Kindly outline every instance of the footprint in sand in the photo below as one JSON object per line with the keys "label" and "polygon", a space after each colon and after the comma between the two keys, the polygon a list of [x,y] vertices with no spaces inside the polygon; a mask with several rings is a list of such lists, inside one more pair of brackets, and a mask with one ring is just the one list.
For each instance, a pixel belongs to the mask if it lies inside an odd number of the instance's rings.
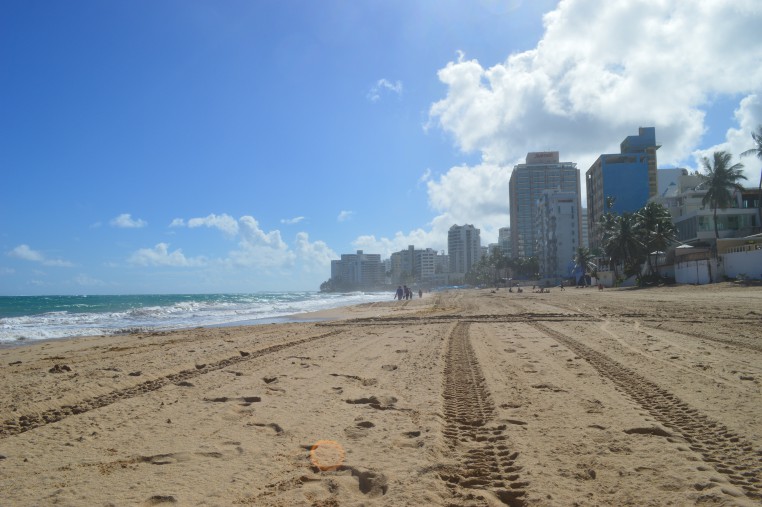
{"label": "footprint in sand", "polygon": [[203,398],[203,401],[208,402],[217,402],[221,403],[230,402],[239,402],[239,405],[246,407],[251,405],[252,403],[261,402],[261,397],[257,396],[243,396],[241,397],[225,397],[207,398]]}
{"label": "footprint in sand", "polygon": [[349,404],[367,404],[373,408],[381,410],[394,409],[397,398],[390,396],[381,396],[383,397],[370,396],[372,397],[360,398],[352,400],[344,400]]}
{"label": "footprint in sand", "polygon": [[267,427],[272,429],[277,434],[282,434],[284,431],[282,427],[276,423],[251,423],[249,424],[254,426],[261,427]]}
{"label": "footprint in sand", "polygon": [[345,434],[352,439],[357,439],[365,437],[369,434],[369,429],[375,427],[375,424],[369,421],[359,420],[354,426],[350,426],[344,429]]}
{"label": "footprint in sand", "polygon": [[143,503],[144,506],[150,506],[166,504],[177,504],[177,499],[172,495],[153,495]]}

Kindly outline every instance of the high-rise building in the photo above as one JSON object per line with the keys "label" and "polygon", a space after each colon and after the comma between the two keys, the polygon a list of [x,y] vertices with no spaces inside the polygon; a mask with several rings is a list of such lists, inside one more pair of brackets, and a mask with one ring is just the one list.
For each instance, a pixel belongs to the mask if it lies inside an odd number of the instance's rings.
{"label": "high-rise building", "polygon": [[392,283],[401,284],[399,283],[425,282],[429,282],[434,279],[436,272],[437,257],[438,257],[437,251],[430,248],[416,250],[413,245],[409,245],[408,248],[391,254],[391,267]]}
{"label": "high-rise building", "polygon": [[661,146],[656,144],[654,127],[640,127],[638,136],[628,136],[621,142],[619,154],[601,154],[586,173],[588,221],[591,247],[600,247],[602,232],[600,228],[602,214],[610,211],[619,214],[636,211],[646,205],[650,197],[656,196],[658,191],[656,150]]}
{"label": "high-rise building", "polygon": [[505,257],[512,258],[512,250],[511,231],[510,227],[503,227],[499,229],[498,242],[498,246]]}
{"label": "high-rise building", "polygon": [[581,208],[581,220],[582,234],[581,247],[590,249],[589,237],[588,218],[588,213],[586,208]]}
{"label": "high-rise building", "polygon": [[467,224],[462,226],[454,225],[448,230],[448,252],[450,264],[450,273],[453,274],[465,275],[479,259],[481,254],[480,230],[471,225]]}
{"label": "high-rise building", "polygon": [[537,208],[535,217],[537,245],[535,256],[537,256],[541,277],[558,281],[571,275],[574,257],[582,241],[582,232],[579,201],[578,194],[571,192],[563,192],[555,190],[545,190],[537,203]]}
{"label": "high-rise building", "polygon": [[580,175],[575,163],[567,162],[559,162],[559,151],[551,152],[529,152],[526,158],[526,163],[515,166],[511,175],[509,186],[510,216],[510,226],[513,257],[533,257],[535,253],[537,239],[535,235],[535,215],[537,208],[536,203],[542,197],[543,191],[555,189],[564,192],[571,192],[580,195]]}
{"label": "high-rise building", "polygon": [[342,254],[340,260],[331,260],[331,278],[334,283],[341,286],[362,288],[363,287],[372,287],[383,284],[385,276],[384,264],[382,263],[380,254],[364,254],[362,250],[358,250],[356,254]]}

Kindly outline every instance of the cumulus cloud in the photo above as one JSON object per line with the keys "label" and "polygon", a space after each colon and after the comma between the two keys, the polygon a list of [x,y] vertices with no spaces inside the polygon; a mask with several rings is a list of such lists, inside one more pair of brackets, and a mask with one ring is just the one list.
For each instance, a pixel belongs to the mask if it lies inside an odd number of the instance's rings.
{"label": "cumulus cloud", "polygon": [[[228,236],[235,236],[238,232],[238,223],[234,218],[226,214],[219,215],[211,214],[203,218],[193,218],[188,220],[187,225],[190,228],[204,227],[211,228],[215,228],[221,231]],[[173,223],[178,220],[176,219]]]}
{"label": "cumulus cloud", "polygon": [[611,151],[627,135],[637,132],[637,126],[655,126],[663,148],[658,152],[660,162],[674,163],[686,158],[697,145],[704,131],[705,109],[717,95],[749,94],[762,87],[762,47],[758,43],[757,27],[762,19],[762,4],[749,0],[734,2],[711,0],[694,3],[664,0],[653,2],[599,2],[592,0],[566,0],[544,17],[545,33],[535,49],[509,56],[504,62],[485,68],[481,63],[462,54],[438,72],[440,80],[448,87],[447,96],[430,107],[430,122],[450,133],[461,150],[480,152],[486,162],[512,165],[529,151],[559,150],[565,159],[579,162],[584,172],[600,153]]}
{"label": "cumulus cloud", "polygon": [[124,213],[114,218],[110,222],[111,227],[123,228],[141,228],[146,226],[147,222],[141,219],[133,219],[129,213]]}
{"label": "cumulus cloud", "polygon": [[401,95],[403,91],[403,86],[400,80],[393,82],[384,78],[377,81],[370,89],[367,95],[367,97],[370,101],[375,102],[379,101],[384,93],[392,93],[397,95]]}
{"label": "cumulus cloud", "polygon": [[186,258],[181,249],[177,249],[171,252],[169,250],[169,244],[165,243],[159,243],[153,248],[146,248],[140,249],[133,253],[128,260],[128,263],[139,266],[156,266],[179,267],[194,267],[206,265],[206,261],[203,257],[191,258]]}
{"label": "cumulus cloud", "polygon": [[756,131],[758,126],[762,124],[762,96],[754,93],[742,99],[733,115],[739,128],[731,128],[727,130],[724,142],[705,149],[693,151],[697,167],[703,157],[711,158],[714,151],[726,151],[732,154],[734,162],[743,162],[748,180],[744,185],[755,186],[760,180],[760,171],[762,167],[762,161],[754,156],[739,157],[739,154],[747,150],[755,147],[751,134]]}
{"label": "cumulus cloud", "polygon": [[300,216],[288,219],[281,219],[281,223],[285,224],[286,225],[292,225],[297,224],[301,222],[306,218],[302,216]]}
{"label": "cumulus cloud", "polygon": [[[283,238],[280,230],[264,230],[257,219],[248,215],[236,219],[227,214],[211,214],[206,217],[185,219],[177,218],[170,223],[170,227],[186,227],[191,228],[206,227],[218,229],[227,236],[236,240],[236,246],[223,256],[212,259],[204,257],[189,259],[184,256],[181,250],[170,252],[166,243],[161,243],[152,248],[142,249],[135,252],[129,260],[133,264],[143,265],[186,266],[201,266],[213,269],[254,269],[260,274],[267,274],[275,276],[286,276],[291,269],[298,268],[303,272],[325,275],[331,259],[339,257],[324,242],[320,241],[311,242],[307,233],[301,232],[297,234],[294,244],[290,246]],[[288,225],[298,224],[305,219],[300,216],[280,221]]]}
{"label": "cumulus cloud", "polygon": [[350,220],[354,214],[354,211],[342,210],[337,217],[337,221],[342,222],[344,222]]}
{"label": "cumulus cloud", "polygon": [[310,242],[308,234],[304,232],[297,233],[294,249],[294,252],[297,258],[301,260],[303,270],[321,273],[328,273],[327,269],[330,269],[331,260],[339,258],[339,255],[335,252],[324,242],[319,240],[314,242]]}
{"label": "cumulus cloud", "polygon": [[[354,240],[352,244],[356,249],[361,250],[367,253],[376,253],[381,254],[382,258],[386,258],[390,257],[392,253],[405,249],[410,245],[414,245],[417,249],[426,248],[432,248],[436,250],[446,250],[447,233],[446,229],[443,231],[435,224],[431,231],[426,231],[420,228],[409,232],[407,234],[400,231],[396,232],[393,238],[388,238],[384,237],[378,238],[374,235],[363,235]],[[448,228],[453,224],[448,224]]]}
{"label": "cumulus cloud", "polygon": [[59,259],[50,259],[40,252],[32,249],[27,244],[21,244],[8,252],[8,256],[31,262],[36,262],[46,266],[55,267],[71,267],[74,265],[71,262]]}

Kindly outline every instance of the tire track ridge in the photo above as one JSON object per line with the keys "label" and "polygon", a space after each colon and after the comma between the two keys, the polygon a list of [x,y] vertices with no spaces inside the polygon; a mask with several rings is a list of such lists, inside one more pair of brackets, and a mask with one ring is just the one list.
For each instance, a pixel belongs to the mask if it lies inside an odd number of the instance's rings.
{"label": "tire track ridge", "polygon": [[444,436],[450,452],[454,454],[459,466],[438,475],[444,480],[458,506],[471,505],[484,505],[486,501],[477,491],[488,492],[509,507],[522,507],[526,505],[525,501],[527,482],[520,477],[521,467],[515,464],[519,454],[507,446],[506,425],[489,425],[494,418],[495,408],[484,377],[469,341],[469,322],[458,322],[449,336],[444,370],[443,391],[443,409],[445,417]]}
{"label": "tire track ridge", "polygon": [[170,384],[174,384],[234,365],[295,346],[325,338],[342,333],[342,329],[329,332],[295,341],[270,346],[259,350],[230,357],[192,369],[187,369],[120,389],[104,394],[82,400],[76,403],[46,410],[38,414],[25,414],[15,418],[4,420],[0,425],[0,439],[25,432],[45,425],[60,421],[70,416],[76,415],[107,406],[121,400],[139,396],[159,389]]}
{"label": "tire track ridge", "polygon": [[742,489],[749,498],[757,500],[762,499],[762,450],[756,450],[751,442],[734,433],[727,427],[711,419],[681,400],[677,396],[605,355],[587,346],[572,338],[539,323],[533,323],[534,327],[558,341],[583,358],[603,375],[613,381],[616,386],[663,425],[676,433],[687,442],[690,449],[697,453],[718,472],[726,476],[730,483]]}
{"label": "tire track ridge", "polygon": [[386,317],[368,317],[322,322],[316,323],[317,327],[339,327],[369,325],[376,326],[384,325],[417,324],[425,325],[457,322],[462,323],[508,323],[546,321],[554,322],[561,321],[600,321],[601,319],[584,314],[576,313],[571,314],[563,313],[538,313],[527,312],[519,314],[470,315],[470,316],[457,315]]}

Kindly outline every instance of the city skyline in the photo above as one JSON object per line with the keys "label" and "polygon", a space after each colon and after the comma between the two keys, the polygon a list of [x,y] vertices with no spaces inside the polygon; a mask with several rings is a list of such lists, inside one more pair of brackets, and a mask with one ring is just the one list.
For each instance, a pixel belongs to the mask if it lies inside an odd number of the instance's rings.
{"label": "city skyline", "polygon": [[0,112],[0,162],[7,180],[0,193],[0,295],[249,292],[265,290],[316,290],[330,275],[330,260],[359,249],[386,257],[413,244],[445,251],[451,224],[475,224],[484,244],[497,243],[499,228],[510,226],[508,191],[511,170],[531,152],[557,151],[584,173],[601,153],[615,153],[622,139],[642,126],[656,128],[659,167],[699,168],[698,157],[723,148],[744,164],[749,187],[759,182],[760,161],[738,155],[752,146],[751,132],[762,122],[762,49],[757,27],[762,19],[762,6],[748,0],[732,3],[709,0],[693,5],[668,0],[641,10],[630,4],[572,1],[386,2],[227,2],[221,5],[198,1],[107,3],[85,0],[74,5],[10,0],[0,21]]}

